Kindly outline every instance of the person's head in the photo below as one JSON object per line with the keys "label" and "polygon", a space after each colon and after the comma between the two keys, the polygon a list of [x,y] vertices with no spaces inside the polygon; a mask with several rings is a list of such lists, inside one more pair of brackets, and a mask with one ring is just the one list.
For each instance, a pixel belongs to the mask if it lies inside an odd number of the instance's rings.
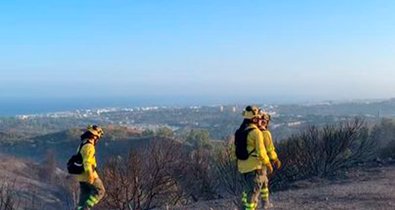
{"label": "person's head", "polygon": [[260,111],[261,119],[261,126],[265,128],[266,129],[267,129],[267,125],[268,126],[271,119],[271,115],[266,112],[262,111]]}
{"label": "person's head", "polygon": [[251,123],[257,124],[257,126],[260,122],[260,118],[261,116],[259,112],[259,108],[255,106],[248,106],[243,110],[242,115],[244,119],[244,121]]}
{"label": "person's head", "polygon": [[89,125],[84,133],[84,134],[81,135],[81,140],[88,139],[94,141],[95,144],[104,134],[104,133],[103,129],[96,125]]}

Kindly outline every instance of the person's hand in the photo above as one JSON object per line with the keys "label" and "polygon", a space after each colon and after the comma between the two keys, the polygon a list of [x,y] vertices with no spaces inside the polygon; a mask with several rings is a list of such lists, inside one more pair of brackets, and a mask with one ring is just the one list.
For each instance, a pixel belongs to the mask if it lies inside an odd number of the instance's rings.
{"label": "person's hand", "polygon": [[90,173],[88,176],[88,182],[89,184],[93,184],[95,180],[94,175],[93,177],[93,173]]}
{"label": "person's hand", "polygon": [[278,159],[274,160],[272,162],[274,166],[277,170],[282,167],[280,166],[282,165],[280,160]]}
{"label": "person's hand", "polygon": [[269,174],[273,173],[273,168],[270,162],[266,164],[265,165],[267,169],[267,173]]}

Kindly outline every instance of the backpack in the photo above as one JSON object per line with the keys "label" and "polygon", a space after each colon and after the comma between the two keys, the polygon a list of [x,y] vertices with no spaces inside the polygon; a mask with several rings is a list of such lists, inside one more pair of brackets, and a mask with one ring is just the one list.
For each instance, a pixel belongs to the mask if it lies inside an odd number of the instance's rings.
{"label": "backpack", "polygon": [[235,133],[235,142],[234,140],[235,147],[235,151],[237,159],[242,160],[247,160],[250,155],[255,151],[255,149],[253,150],[249,153],[247,149],[247,137],[250,131],[256,129],[254,128],[245,129],[243,128],[239,128]]}
{"label": "backpack", "polygon": [[79,148],[77,154],[74,155],[68,160],[67,165],[67,169],[69,174],[82,174],[84,171],[83,163],[83,159],[81,154],[80,152],[82,148],[85,144],[89,144],[91,142],[85,142],[87,143],[82,143]]}

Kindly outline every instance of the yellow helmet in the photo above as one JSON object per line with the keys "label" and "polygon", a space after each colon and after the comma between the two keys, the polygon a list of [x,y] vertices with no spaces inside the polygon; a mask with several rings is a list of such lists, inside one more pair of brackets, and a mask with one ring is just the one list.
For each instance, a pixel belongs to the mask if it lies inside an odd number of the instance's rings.
{"label": "yellow helmet", "polygon": [[246,119],[251,119],[258,118],[262,117],[260,115],[259,109],[260,110],[258,107],[254,106],[248,106],[243,110],[242,114],[245,120]]}
{"label": "yellow helmet", "polygon": [[96,125],[90,125],[87,127],[87,131],[88,131],[92,134],[100,138],[104,135],[104,132],[102,128]]}

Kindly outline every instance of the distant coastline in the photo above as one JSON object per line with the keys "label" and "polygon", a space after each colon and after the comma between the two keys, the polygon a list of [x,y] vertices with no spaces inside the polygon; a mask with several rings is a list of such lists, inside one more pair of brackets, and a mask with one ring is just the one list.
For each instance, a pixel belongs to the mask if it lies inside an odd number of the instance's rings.
{"label": "distant coastline", "polygon": [[93,99],[85,100],[81,98],[57,99],[53,99],[48,98],[44,99],[0,99],[0,117],[10,117],[18,115],[41,114],[52,112],[73,111],[73,110],[109,107],[134,106],[148,105],[151,102],[145,101],[128,99]]}
{"label": "distant coastline", "polygon": [[18,115],[43,114],[46,113],[54,112],[73,111],[79,109],[92,109],[114,107],[125,107],[148,106],[186,106],[199,104],[200,105],[210,104],[213,101],[205,99],[201,100],[194,98],[189,99],[188,97],[131,97],[129,98],[0,98],[0,117],[12,117]]}
{"label": "distant coastline", "polygon": [[203,105],[223,104],[252,103],[258,103],[263,102],[272,103],[278,100],[266,100],[263,98],[249,98],[236,96],[230,97],[217,97],[195,96],[137,96],[135,97],[123,97],[83,98],[32,98],[34,97],[26,98],[0,98],[0,117],[10,117],[18,115],[41,114],[52,112],[72,111],[79,109],[93,109],[97,108],[120,107],[151,106],[180,106]]}
{"label": "distant coastline", "polygon": [[311,100],[309,101],[302,98],[289,97],[267,98],[260,97],[256,98],[230,97],[206,97],[184,96],[166,96],[144,97],[138,96],[140,97],[120,98],[48,98],[0,98],[0,117],[13,117],[19,115],[43,114],[56,112],[73,111],[83,109],[119,108],[150,106],[168,106],[172,107],[187,106],[192,106],[217,105],[238,104],[242,105],[249,104],[293,104],[306,105],[329,104],[357,102],[376,102],[388,100],[394,101],[395,99],[366,99],[334,100]]}

